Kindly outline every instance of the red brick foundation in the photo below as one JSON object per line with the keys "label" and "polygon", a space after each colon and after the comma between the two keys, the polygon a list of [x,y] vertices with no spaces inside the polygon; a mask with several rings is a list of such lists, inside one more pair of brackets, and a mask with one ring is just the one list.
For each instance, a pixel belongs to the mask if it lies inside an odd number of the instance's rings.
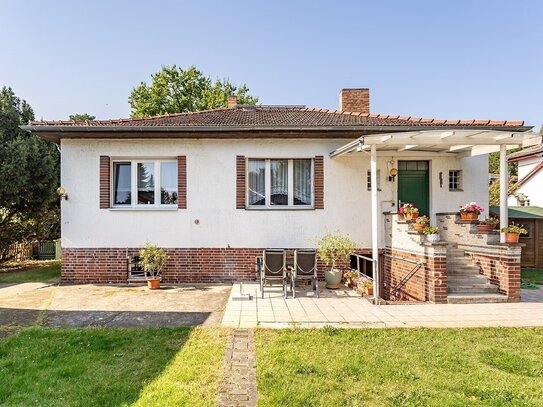
{"label": "red brick foundation", "polygon": [[[262,255],[262,249],[258,248],[167,248],[168,260],[162,274],[163,281],[167,283],[228,283],[236,281],[250,281],[256,279],[255,266],[255,258]],[[128,261],[127,256],[131,257],[137,255],[139,248],[74,248],[62,248],[61,281],[68,283],[126,283],[128,278]],[[319,278],[323,279],[323,275],[325,267],[319,260],[318,265]],[[348,262],[336,265],[342,269],[349,269]],[[367,253],[367,250],[357,250],[357,254]]]}
{"label": "red brick foundation", "polygon": [[404,261],[394,258],[388,257],[388,255],[413,261],[423,261],[424,265],[420,267],[407,283],[399,291],[397,295],[401,300],[412,301],[426,301],[436,303],[447,303],[447,284],[446,261],[446,255],[434,255],[430,253],[422,254],[424,253],[417,254],[394,249],[388,248],[385,250],[384,265],[384,281],[385,285],[384,296],[386,300],[390,299],[391,292],[400,282],[405,277],[417,266],[413,263]]}

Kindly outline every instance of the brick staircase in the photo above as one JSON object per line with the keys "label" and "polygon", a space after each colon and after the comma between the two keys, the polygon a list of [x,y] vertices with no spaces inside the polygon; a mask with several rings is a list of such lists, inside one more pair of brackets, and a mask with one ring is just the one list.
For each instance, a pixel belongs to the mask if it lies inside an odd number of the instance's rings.
{"label": "brick staircase", "polygon": [[473,264],[470,257],[465,255],[464,251],[457,248],[451,245],[447,249],[447,273],[448,295],[447,299],[448,303],[457,304],[490,303],[496,303],[507,302],[507,296],[502,294],[498,293],[498,287],[490,283],[488,278],[480,273],[479,267]]}

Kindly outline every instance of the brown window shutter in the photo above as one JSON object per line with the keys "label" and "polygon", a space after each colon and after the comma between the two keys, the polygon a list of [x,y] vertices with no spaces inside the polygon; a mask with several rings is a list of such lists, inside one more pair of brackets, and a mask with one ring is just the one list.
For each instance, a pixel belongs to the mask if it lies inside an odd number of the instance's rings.
{"label": "brown window shutter", "polygon": [[99,196],[100,208],[105,209],[110,208],[110,156],[100,156],[99,181]]}
{"label": "brown window shutter", "polygon": [[315,196],[314,199],[314,203],[315,209],[324,209],[324,167],[323,156],[315,156],[314,161],[314,188],[315,188],[314,192]]}
{"label": "brown window shutter", "polygon": [[236,209],[245,209],[246,185],[246,163],[245,156],[237,156],[236,159]]}
{"label": "brown window shutter", "polygon": [[186,162],[186,156],[177,156],[178,164],[178,209],[187,209],[187,185]]}

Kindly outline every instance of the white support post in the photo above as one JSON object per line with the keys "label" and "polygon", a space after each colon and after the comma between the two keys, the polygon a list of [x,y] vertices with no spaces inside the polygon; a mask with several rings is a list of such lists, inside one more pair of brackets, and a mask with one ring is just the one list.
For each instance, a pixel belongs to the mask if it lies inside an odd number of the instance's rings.
{"label": "white support post", "polygon": [[371,180],[371,226],[372,234],[371,232],[372,242],[373,273],[374,293],[375,302],[377,305],[380,294],[379,291],[379,272],[378,249],[378,226],[377,183],[377,162],[376,145],[372,143],[370,152],[371,158],[370,166]]}
{"label": "white support post", "polygon": [[[508,182],[509,178],[507,160],[506,156],[507,154],[507,148],[506,144],[501,144],[500,147],[500,229],[508,226],[508,209],[507,205],[508,191]],[[500,238],[500,242],[505,243],[505,234],[501,232]]]}

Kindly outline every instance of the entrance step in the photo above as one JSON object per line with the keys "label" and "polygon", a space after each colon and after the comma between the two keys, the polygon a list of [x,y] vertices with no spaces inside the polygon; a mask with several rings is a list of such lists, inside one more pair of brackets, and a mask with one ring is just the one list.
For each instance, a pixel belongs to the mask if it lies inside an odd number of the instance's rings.
{"label": "entrance step", "polygon": [[491,303],[503,303],[507,302],[507,296],[502,294],[480,293],[469,294],[457,293],[449,293],[446,301],[450,304],[468,304]]}
{"label": "entrance step", "polygon": [[487,283],[485,284],[459,284],[449,285],[448,290],[449,293],[463,293],[467,294],[490,293],[498,293],[498,287],[491,284]]}

